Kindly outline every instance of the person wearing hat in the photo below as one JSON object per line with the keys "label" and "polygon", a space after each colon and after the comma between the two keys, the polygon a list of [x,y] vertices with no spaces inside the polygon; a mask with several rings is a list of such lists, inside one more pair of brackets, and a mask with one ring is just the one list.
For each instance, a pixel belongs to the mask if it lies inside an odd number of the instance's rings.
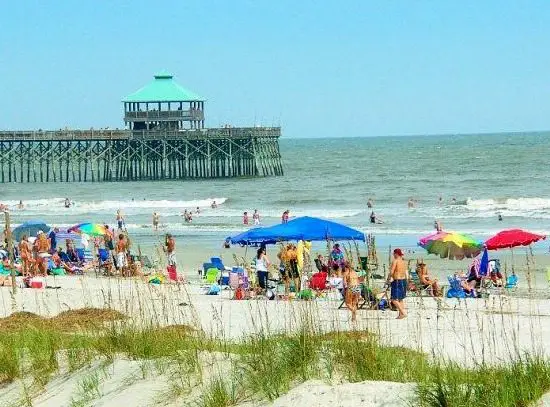
{"label": "person wearing hat", "polygon": [[404,255],[401,249],[397,248],[393,251],[394,262],[392,262],[390,274],[389,274],[387,283],[391,285],[391,303],[397,308],[398,312],[397,319],[402,319],[406,317],[405,306],[403,301],[406,296],[407,281],[408,279],[407,266],[403,258]]}

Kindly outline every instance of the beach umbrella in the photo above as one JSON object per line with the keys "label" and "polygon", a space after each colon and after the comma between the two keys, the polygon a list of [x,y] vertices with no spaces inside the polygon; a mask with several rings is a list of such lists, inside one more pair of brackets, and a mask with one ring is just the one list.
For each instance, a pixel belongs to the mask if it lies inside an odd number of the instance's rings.
{"label": "beach umbrella", "polygon": [[508,230],[503,230],[487,240],[486,239],[485,245],[488,250],[495,250],[518,247],[521,246],[528,246],[538,241],[546,238],[546,236],[533,233],[519,229],[510,229]]}
{"label": "beach umbrella", "polygon": [[69,233],[85,234],[92,237],[99,236],[103,236],[107,234],[111,234],[104,225],[99,224],[87,223],[82,223],[71,227],[66,231]]}
{"label": "beach umbrella", "polygon": [[47,233],[51,228],[44,222],[40,220],[30,220],[20,225],[13,230],[13,236],[16,241],[20,241],[24,235],[31,236],[35,236],[40,231]]}
{"label": "beach umbrella", "polygon": [[483,247],[482,243],[467,235],[454,232],[437,232],[419,239],[418,245],[422,247],[430,253],[438,255],[442,258],[455,259],[459,259],[476,257],[481,251]]}

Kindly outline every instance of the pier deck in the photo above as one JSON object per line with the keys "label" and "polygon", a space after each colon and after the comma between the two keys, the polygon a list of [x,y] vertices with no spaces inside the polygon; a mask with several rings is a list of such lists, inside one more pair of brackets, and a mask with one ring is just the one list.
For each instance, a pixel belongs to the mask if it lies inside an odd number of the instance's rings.
{"label": "pier deck", "polygon": [[0,182],[80,182],[157,180],[257,176],[275,176],[284,175],[278,141],[282,130],[278,127],[246,127],[242,128],[218,128],[204,129],[140,131],[132,130],[92,130],[24,131],[0,131]]}

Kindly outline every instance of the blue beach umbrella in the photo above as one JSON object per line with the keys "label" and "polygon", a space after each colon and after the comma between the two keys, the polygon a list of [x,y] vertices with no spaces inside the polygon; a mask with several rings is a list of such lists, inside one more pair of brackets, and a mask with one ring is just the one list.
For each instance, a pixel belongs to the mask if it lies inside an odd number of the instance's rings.
{"label": "blue beach umbrella", "polygon": [[15,228],[13,231],[13,236],[16,241],[20,241],[23,235],[31,236],[35,236],[40,231],[47,233],[51,228],[44,222],[40,220],[29,220]]}

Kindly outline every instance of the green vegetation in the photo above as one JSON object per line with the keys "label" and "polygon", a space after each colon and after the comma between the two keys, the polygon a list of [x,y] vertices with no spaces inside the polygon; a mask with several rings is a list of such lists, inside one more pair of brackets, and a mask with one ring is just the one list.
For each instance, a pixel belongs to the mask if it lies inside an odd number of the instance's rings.
{"label": "green vegetation", "polygon": [[[135,327],[121,315],[87,309],[85,322],[67,313],[58,319],[44,319],[28,313],[20,313],[0,320],[0,383],[7,383],[19,379],[32,380],[31,387],[19,405],[28,405],[31,400],[63,366],[70,373],[99,361],[107,365],[118,357],[139,361],[139,372],[130,382],[150,378],[152,372],[170,377],[163,400],[192,395],[195,405],[205,407],[228,407],[250,399],[274,400],[302,382],[312,379],[358,382],[366,380],[381,380],[418,383],[414,405],[430,407],[482,405],[515,406],[528,406],[550,389],[550,362],[542,358],[525,356],[515,358],[505,365],[496,367],[483,365],[470,369],[453,364],[433,362],[424,354],[406,348],[383,346],[375,335],[362,331],[321,333],[309,317],[299,322],[298,328],[286,333],[270,333],[268,329],[258,327],[256,333],[236,341],[208,337],[200,331],[184,325],[164,327]],[[101,383],[104,377],[98,368],[81,378],[72,401],[73,406],[83,406],[101,396]],[[210,355],[210,364],[205,364],[204,355]]]}

